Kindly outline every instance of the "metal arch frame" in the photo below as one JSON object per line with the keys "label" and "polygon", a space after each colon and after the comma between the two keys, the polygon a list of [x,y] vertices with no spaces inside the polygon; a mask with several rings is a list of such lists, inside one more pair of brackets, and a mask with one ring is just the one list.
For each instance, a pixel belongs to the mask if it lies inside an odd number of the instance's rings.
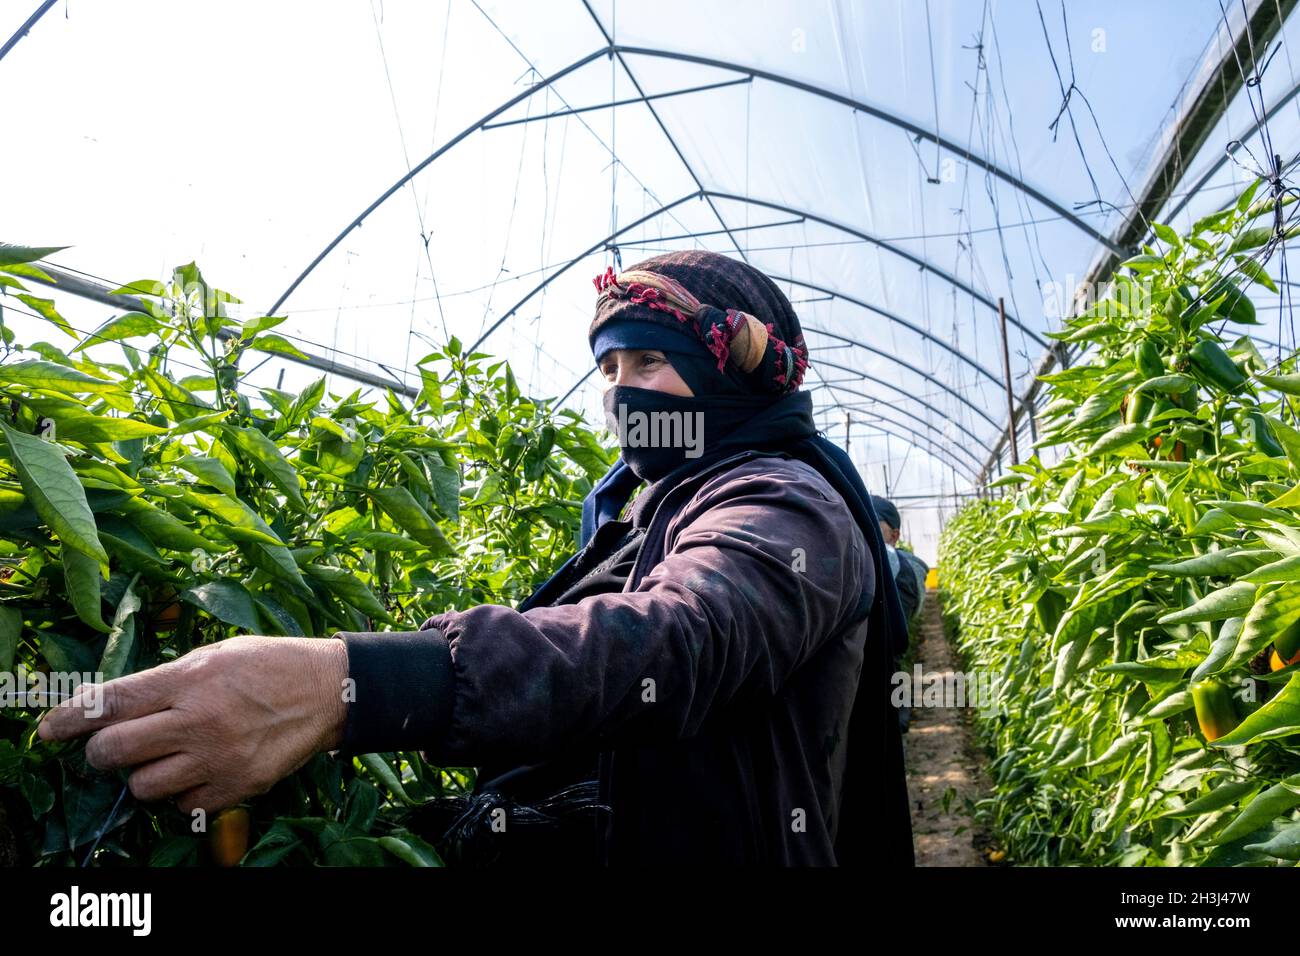
{"label": "metal arch frame", "polygon": [[[871,420],[895,426],[907,432],[915,440],[907,442],[917,447],[929,447],[933,456],[954,466],[969,469],[968,474],[972,477],[978,473],[979,465],[968,457],[959,457],[950,453],[940,453],[944,446],[926,432],[919,431],[905,422],[880,415],[876,412],[858,408],[853,408],[837,400],[834,407],[849,413],[874,416]],[[960,448],[960,445],[953,445],[952,448]],[[969,456],[969,450],[963,449]],[[917,444],[924,441],[924,446]],[[868,421],[863,417],[862,421]]]}
{"label": "metal arch frame", "polygon": [[[913,437],[909,438],[881,426],[876,422],[871,423],[875,427],[898,438],[906,444],[921,450],[937,461],[946,464],[956,472],[960,470],[963,475],[975,483],[978,466],[978,458],[967,449],[960,449],[972,458],[972,465],[962,459],[941,454],[937,451],[943,447],[928,436],[917,432],[908,425],[881,416],[880,420],[903,429]],[[834,396],[835,408],[850,412],[850,408]],[[839,390],[867,398],[873,397],[845,388]],[[818,371],[818,377],[822,379],[822,384],[815,387],[839,388],[825,383],[824,377]],[[958,444],[953,448],[962,448]],[[926,425],[933,429],[927,421]]]}
{"label": "metal arch frame", "polygon": [[[859,370],[821,359],[809,366],[818,370],[823,367],[854,373],[860,382],[868,382],[882,386],[896,392],[908,400],[916,402],[928,411],[952,425],[963,433],[976,444],[988,452],[992,452],[992,446],[967,429],[964,425],[948,414],[921,398],[908,393],[900,387],[866,374]],[[822,378],[822,383],[827,387],[836,387],[862,397],[878,402],[885,401],[882,397],[849,389],[839,384],[832,385]]]}
{"label": "metal arch frame", "polygon": [[30,31],[43,16],[56,4],[57,0],[45,0],[27,19],[10,38],[0,48],[0,59],[4,58]]}
{"label": "metal arch frame", "polygon": [[785,282],[841,299],[866,310],[877,314],[906,328],[943,349],[955,357],[961,360],[983,375],[1000,388],[1004,383],[1002,379],[986,367],[966,355],[954,346],[893,312],[828,287],[798,279],[767,272],[768,277],[778,282]]}
{"label": "metal arch frame", "polygon": [[[703,196],[705,186],[688,161],[656,109],[648,99],[642,87],[630,69],[610,34],[587,0],[582,0],[583,5],[607,44],[610,58],[615,58],[633,86],[640,99],[655,121],[684,168]],[[711,197],[705,197],[715,218],[725,231],[732,244],[743,260],[748,261],[748,257],[720,213]]]}
{"label": "metal arch frame", "polygon": [[[622,235],[648,222],[693,198],[706,198],[711,190],[699,190],[684,196],[649,212],[626,225],[622,226],[613,233],[609,234],[598,242],[594,243],[583,251],[540,281],[512,306],[498,316],[473,342],[468,351],[476,351],[486,340],[492,334],[531,299],[570,269],[602,248],[609,245]],[[971,364],[996,385],[1001,386],[1001,380],[988,369],[968,358],[953,347],[944,342],[905,320],[875,306],[871,306],[862,300],[853,298],[833,290],[826,289],[795,278],[781,277],[774,276],[774,281],[782,281],[789,282],[834,295],[863,308],[880,313],[889,319],[895,320],[899,323],[929,339],[960,358],[965,362]],[[976,406],[972,404],[947,386],[916,367],[893,355],[886,352],[874,349],[854,339],[847,339],[853,344],[875,352],[880,355],[907,368],[946,390],[955,397],[964,402],[996,428],[998,424]],[[730,194],[715,194],[714,195],[737,202],[751,202],[756,203],[760,206],[769,206],[779,208],[793,216],[805,216],[809,219],[821,221],[836,228],[844,229],[848,232],[866,237],[866,233],[859,232],[847,226],[837,226],[830,221],[792,207],[776,207],[775,204],[767,203],[762,200],[752,200]],[[958,287],[974,297],[979,299],[988,304],[990,300],[983,297],[977,291],[960,280],[955,276],[949,276],[940,269],[929,264],[924,264],[923,267],[941,274]],[[1014,317],[1009,315],[1007,320],[1016,325],[1037,341],[1044,343],[1044,339],[1039,338],[1032,330],[1024,328]],[[921,262],[925,261],[899,249],[898,254],[903,255],[908,259]],[[719,221],[725,223],[715,207],[712,211]],[[574,389],[586,380],[586,376],[576,383]],[[573,393],[572,388],[565,396]],[[816,330],[809,326],[805,327],[810,330]],[[731,237],[734,243],[736,237]],[[995,303],[992,308],[997,308]],[[728,234],[732,230],[727,230]]]}
{"label": "metal arch frame", "polygon": [[[718,198],[756,205],[793,215],[799,215],[846,233],[894,254],[906,260],[963,291],[997,313],[997,302],[959,278],[925,259],[884,240],[849,225],[806,211],[775,202],[713,190],[705,190],[706,194]],[[1017,317],[1007,312],[1006,319],[1039,345],[1045,348],[1051,344],[1019,321]]]}
{"label": "metal arch frame", "polygon": [[594,244],[549,275],[545,277],[508,310],[495,320],[468,348],[466,352],[474,352],[498,328],[534,296],[546,288],[549,283],[572,268],[584,259],[611,243],[625,231],[635,228],[693,198],[701,198],[701,191],[691,193],[648,213],[618,230]]}
{"label": "metal arch frame", "polygon": [[[881,417],[878,421],[870,422],[873,426],[899,439],[909,446],[920,449],[936,461],[944,464],[973,482],[976,480],[978,464],[969,464],[966,460],[939,452],[943,447],[927,435],[917,432],[908,425]],[[835,408],[844,411],[846,415],[855,410],[838,399],[833,398]],[[896,426],[909,433],[910,438],[882,426],[880,422]],[[841,389],[852,394],[861,394],[848,389]],[[969,450],[963,449],[969,455]],[[824,386],[830,388],[834,386]]]}
{"label": "metal arch frame", "polygon": [[869,351],[908,369],[949,394],[981,417],[996,429],[1001,426],[978,406],[943,382],[928,373],[889,353],[870,345],[839,334],[804,324],[804,331],[822,335],[842,341],[851,346]]}
{"label": "metal arch frame", "polygon": [[[1048,207],[1095,239],[1110,247],[1113,243],[1067,209],[1000,167],[888,112],[797,80],[758,70],[687,54],[610,43],[564,67],[506,101],[463,129],[400,177],[337,235],[292,282],[267,311],[274,314],[310,274],[348,234],[390,197],[447,151],[512,107],[603,56],[620,56],[620,62],[645,103],[645,94],[621,58],[624,53],[681,60],[747,74],[827,98],[870,114],[964,156]],[[993,309],[997,306],[991,299],[944,270],[894,245],[855,228],[814,214],[801,214],[883,248],[942,278]],[[713,203],[714,197],[746,202],[801,215],[800,211],[764,200],[705,189],[653,107],[646,104],[688,173],[700,188],[698,195],[708,200],[715,216],[743,257],[743,253]],[[1048,343],[1009,314],[1007,319],[1045,348]],[[599,26],[599,19],[587,4],[588,10]]]}
{"label": "metal arch frame", "polygon": [[903,430],[911,435],[900,433],[882,425],[880,421],[860,419],[855,423],[893,437],[918,450],[940,465],[945,466],[974,484],[976,476],[963,461],[950,459],[938,453],[937,448],[931,441],[905,428]]}
{"label": "metal arch frame", "polygon": [[[923,138],[978,166],[1039,202],[1092,238],[1116,252],[1124,251],[1112,240],[1066,207],[1057,202],[1006,169],[964,147],[915,124],[892,112],[794,78],[747,66],[697,55],[644,47],[630,46],[610,43],[612,53],[648,56],[685,62],[741,73],[791,88],[850,107],[903,130],[915,137]],[[602,23],[596,18],[602,33],[609,39]]]}
{"label": "metal arch frame", "polygon": [[411,168],[347,225],[315,258],[278,298],[266,314],[274,314],[306,278],[351,231],[361,225],[362,221],[412,179],[442,155],[496,117],[540,91],[549,87],[565,76],[598,59],[608,52],[604,49],[598,49],[566,66],[511,98],[459,132],[423,160]]}

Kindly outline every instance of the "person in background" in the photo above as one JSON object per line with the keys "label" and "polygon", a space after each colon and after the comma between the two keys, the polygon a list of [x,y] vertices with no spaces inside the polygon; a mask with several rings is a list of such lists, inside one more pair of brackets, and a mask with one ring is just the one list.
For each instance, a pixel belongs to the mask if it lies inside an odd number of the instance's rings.
{"label": "person in background", "polygon": [[[906,617],[909,622],[917,615],[923,606],[925,577],[929,568],[911,552],[897,548],[901,529],[901,517],[897,508],[890,500],[873,494],[872,501],[877,514],[889,561]],[[911,573],[902,573],[904,569]]]}
{"label": "person in background", "polygon": [[[897,547],[901,530],[901,517],[897,508],[889,499],[873,495],[872,502],[877,515],[891,570],[910,631],[915,627],[915,622],[923,606],[925,593],[925,581],[929,568],[924,562],[909,551]],[[900,728],[903,733],[907,733],[910,720],[910,707],[899,707]],[[906,650],[896,658],[896,666],[900,664]]]}

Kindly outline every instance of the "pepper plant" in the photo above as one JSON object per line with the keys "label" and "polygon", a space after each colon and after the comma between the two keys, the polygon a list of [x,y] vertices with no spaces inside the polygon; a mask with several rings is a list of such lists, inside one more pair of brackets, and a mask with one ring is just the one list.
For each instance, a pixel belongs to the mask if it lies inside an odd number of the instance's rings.
{"label": "pepper plant", "polygon": [[412,821],[421,805],[472,787],[474,768],[432,768],[416,753],[374,754],[346,762],[322,754],[242,810],[244,819],[223,826],[220,846],[174,806],[137,804],[124,786],[125,774],[97,773],[83,759],[84,743],[46,745],[34,735],[44,698],[12,698],[21,688],[51,689],[56,675],[91,674],[109,679],[168,661],[194,648],[239,633],[326,637],[338,631],[413,630],[432,613],[484,603],[514,603],[549,575],[576,545],[581,499],[617,453],[574,413],[522,394],[508,366],[450,341],[417,362],[422,389],[412,403],[389,391],[378,399],[330,392],[323,377],[298,393],[241,387],[240,362],[246,352],[297,353],[292,340],[274,331],[284,317],[232,318],[227,307],[239,300],[210,286],[193,263],[177,268],[170,283],[136,282],[116,291],[138,297],[143,308],[117,315],[93,331],[73,328],[51,300],[34,296],[22,281],[44,276],[39,261],[56,250],[0,246],[0,289],[52,324],[58,342],[17,343],[4,325],[0,369],[0,669],[12,695],[0,710],[0,862],[45,865],[179,865],[241,860],[246,864],[439,865],[437,835],[414,832]]}
{"label": "pepper plant", "polygon": [[976,716],[981,739],[991,754],[995,794],[974,809],[1005,843],[1012,861],[1053,865],[1276,865],[1300,860],[1300,457],[1300,381],[1294,354],[1265,356],[1244,331],[1258,323],[1251,295],[1280,294],[1268,267],[1295,229],[1285,215],[1292,196],[1257,198],[1258,182],[1231,207],[1197,221],[1186,237],[1159,223],[1152,228],[1157,242],[1126,262],[1104,297],[1054,335],[1083,349],[1078,365],[1044,376],[1053,399],[1041,414],[1040,454],[995,483],[1008,489],[1006,498],[973,502],[948,523],[940,546],[948,621],[967,665],[999,676],[999,708]]}

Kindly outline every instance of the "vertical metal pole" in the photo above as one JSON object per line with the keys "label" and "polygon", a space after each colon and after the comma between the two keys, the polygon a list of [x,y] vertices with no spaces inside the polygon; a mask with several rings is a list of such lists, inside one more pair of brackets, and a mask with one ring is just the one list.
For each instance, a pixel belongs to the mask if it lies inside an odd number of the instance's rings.
{"label": "vertical metal pole", "polygon": [[1006,320],[1003,297],[998,298],[998,310],[1002,344],[1008,411],[1008,433],[1012,456],[1012,464],[1019,465],[1018,444],[1015,423],[1015,403],[1012,381],[1006,326]]}

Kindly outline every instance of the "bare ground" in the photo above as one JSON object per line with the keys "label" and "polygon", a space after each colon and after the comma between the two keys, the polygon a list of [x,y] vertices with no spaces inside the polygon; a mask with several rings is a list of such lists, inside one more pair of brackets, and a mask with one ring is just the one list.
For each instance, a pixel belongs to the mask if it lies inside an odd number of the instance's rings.
{"label": "bare ground", "polygon": [[[987,866],[991,842],[985,832],[974,826],[966,810],[965,798],[976,801],[990,794],[990,785],[985,768],[986,759],[975,743],[971,708],[914,707],[904,741],[917,866]],[[950,675],[959,669],[959,663],[944,634],[938,591],[930,590],[926,595],[920,644],[914,662],[919,662],[925,675]],[[945,793],[952,792],[945,811]]]}

